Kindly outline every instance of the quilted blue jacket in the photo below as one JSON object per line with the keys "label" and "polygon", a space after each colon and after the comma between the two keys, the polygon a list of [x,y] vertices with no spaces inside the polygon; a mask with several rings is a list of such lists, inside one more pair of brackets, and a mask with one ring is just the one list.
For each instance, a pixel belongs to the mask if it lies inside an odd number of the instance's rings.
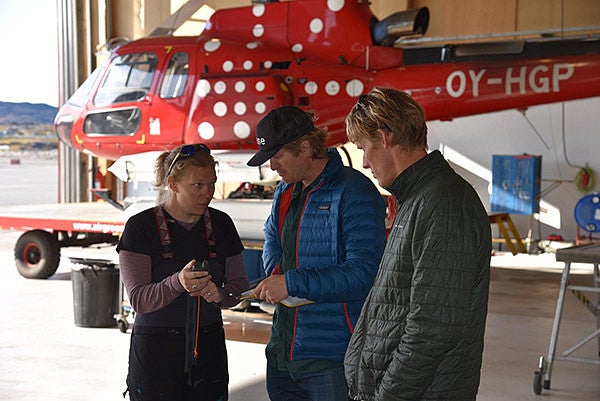
{"label": "quilted blue jacket", "polygon": [[[308,194],[297,236],[297,268],[285,273],[288,295],[311,299],[316,303],[298,307],[294,324],[292,348],[289,352],[292,360],[310,359],[343,361],[346,348],[365,299],[373,283],[385,244],[385,203],[373,183],[361,173],[342,164],[341,158],[335,149],[328,149],[329,160],[314,189]],[[265,239],[263,259],[267,275],[276,274],[282,253],[280,231],[287,208],[293,185],[281,182],[276,189],[271,213],[265,224]]]}

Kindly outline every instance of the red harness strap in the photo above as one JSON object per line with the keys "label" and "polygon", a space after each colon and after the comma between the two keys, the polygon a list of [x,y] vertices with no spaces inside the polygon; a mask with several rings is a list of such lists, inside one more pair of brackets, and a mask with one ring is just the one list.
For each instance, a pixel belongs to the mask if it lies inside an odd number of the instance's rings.
{"label": "red harness strap", "polygon": [[217,259],[216,247],[216,243],[212,226],[211,216],[208,208],[203,216],[205,228],[205,233],[208,245],[208,259]]}
{"label": "red harness strap", "polygon": [[162,206],[158,206],[154,208],[154,213],[160,238],[161,246],[162,249],[161,252],[162,259],[173,259],[174,255],[171,248],[172,243],[171,238],[167,224],[167,221],[164,215],[164,211]]}
{"label": "red harness strap", "polygon": [[[161,255],[163,259],[173,259],[174,255],[171,248],[172,242],[165,215],[164,214],[164,210],[162,206],[157,206],[153,209],[159,233],[162,250]],[[207,209],[203,215],[206,239],[208,244],[208,259],[217,259],[216,244],[209,208]]]}

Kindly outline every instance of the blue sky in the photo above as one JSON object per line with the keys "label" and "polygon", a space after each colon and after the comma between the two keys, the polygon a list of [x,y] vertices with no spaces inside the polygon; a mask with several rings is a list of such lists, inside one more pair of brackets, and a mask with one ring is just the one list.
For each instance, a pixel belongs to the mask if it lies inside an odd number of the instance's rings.
{"label": "blue sky", "polygon": [[0,42],[2,53],[0,60],[0,101],[15,102],[44,103],[53,106],[58,106],[58,66],[57,19],[56,0],[1,0],[0,5]]}

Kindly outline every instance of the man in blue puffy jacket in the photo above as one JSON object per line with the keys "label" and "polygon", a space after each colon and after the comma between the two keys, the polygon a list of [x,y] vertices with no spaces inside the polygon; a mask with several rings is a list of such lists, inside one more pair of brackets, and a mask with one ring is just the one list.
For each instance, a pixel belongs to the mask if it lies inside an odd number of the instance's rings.
{"label": "man in blue puffy jacket", "polygon": [[[271,213],[265,224],[264,265],[268,277],[257,286],[254,293],[257,298],[276,304],[270,341],[266,347],[267,367],[267,390],[272,401],[292,401],[296,400],[327,401],[348,400],[348,390],[344,376],[343,357],[364,301],[372,285],[385,244],[385,204],[374,184],[360,172],[344,166],[337,151],[326,147],[327,131],[314,126],[315,114],[293,106],[283,106],[269,112],[257,125],[256,138],[259,150],[247,163],[251,166],[259,166],[269,161],[271,169],[276,170],[283,180],[276,189]],[[311,303],[288,307],[283,304],[290,297],[305,299]]]}

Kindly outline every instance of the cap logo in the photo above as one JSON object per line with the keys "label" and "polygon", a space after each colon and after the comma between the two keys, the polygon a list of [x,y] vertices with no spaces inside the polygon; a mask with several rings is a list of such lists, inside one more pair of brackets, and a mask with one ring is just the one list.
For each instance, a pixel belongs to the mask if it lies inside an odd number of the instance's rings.
{"label": "cap logo", "polygon": [[259,137],[258,138],[257,136],[256,141],[259,146],[265,146],[266,142],[265,138]]}

